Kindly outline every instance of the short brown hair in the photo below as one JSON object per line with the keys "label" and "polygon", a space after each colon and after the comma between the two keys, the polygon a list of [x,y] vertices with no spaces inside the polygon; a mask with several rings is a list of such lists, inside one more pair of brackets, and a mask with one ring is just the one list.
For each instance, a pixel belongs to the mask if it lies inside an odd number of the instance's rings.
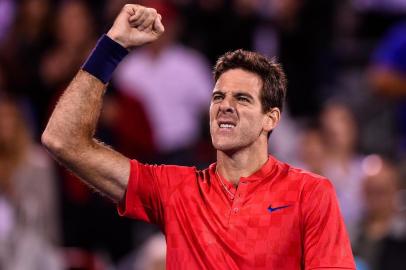
{"label": "short brown hair", "polygon": [[282,111],[284,102],[286,95],[286,83],[287,85],[286,77],[281,66],[274,58],[270,59],[258,53],[240,49],[234,51],[228,52],[221,56],[218,60],[214,68],[214,80],[217,81],[222,74],[229,70],[238,68],[257,74],[262,79],[263,85],[260,96],[263,112],[268,112],[271,108],[276,107]]}

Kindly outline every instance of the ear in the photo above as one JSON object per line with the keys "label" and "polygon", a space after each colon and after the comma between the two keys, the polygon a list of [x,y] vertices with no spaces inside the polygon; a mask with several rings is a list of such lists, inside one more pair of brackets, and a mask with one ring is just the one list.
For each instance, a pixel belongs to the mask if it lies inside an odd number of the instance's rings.
{"label": "ear", "polygon": [[281,113],[279,108],[275,107],[274,107],[265,114],[263,127],[264,131],[269,132],[275,128],[279,122],[281,117]]}

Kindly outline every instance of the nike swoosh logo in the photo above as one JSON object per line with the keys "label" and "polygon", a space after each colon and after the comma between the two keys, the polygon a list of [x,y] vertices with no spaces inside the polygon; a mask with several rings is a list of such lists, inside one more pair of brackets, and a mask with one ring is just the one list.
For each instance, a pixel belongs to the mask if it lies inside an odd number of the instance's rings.
{"label": "nike swoosh logo", "polygon": [[269,206],[268,210],[271,212],[273,212],[277,210],[283,209],[292,206],[290,205],[284,205],[286,206],[274,207],[274,208],[271,206]]}

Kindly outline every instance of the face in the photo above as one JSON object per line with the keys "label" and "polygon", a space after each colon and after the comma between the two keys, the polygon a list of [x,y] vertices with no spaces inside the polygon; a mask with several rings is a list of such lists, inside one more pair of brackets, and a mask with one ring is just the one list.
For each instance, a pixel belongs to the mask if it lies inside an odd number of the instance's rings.
{"label": "face", "polygon": [[28,0],[30,1],[26,1],[22,2],[22,4],[21,8],[23,16],[29,20],[36,22],[39,22],[45,18],[49,10],[50,5],[49,1],[45,0]]}
{"label": "face", "polygon": [[225,152],[236,151],[253,145],[262,141],[267,141],[267,133],[275,126],[275,121],[270,117],[270,113],[263,113],[260,98],[260,92],[262,88],[262,79],[256,74],[239,69],[233,69],[223,73],[217,81],[213,91],[210,109],[210,130],[213,144],[216,149]]}
{"label": "face", "polygon": [[87,41],[92,35],[93,30],[91,26],[92,22],[90,15],[86,7],[83,3],[74,1],[72,2],[68,2],[62,5],[60,10],[58,14],[58,30],[59,40],[66,43],[75,45],[83,43]]}
{"label": "face", "polygon": [[356,139],[356,126],[355,121],[349,110],[345,107],[341,105],[332,105],[327,108],[324,111],[321,119],[323,128],[327,142],[330,147],[340,148],[342,149],[351,150],[355,147]]}
{"label": "face", "polygon": [[310,170],[313,172],[319,173],[322,171],[323,161],[325,157],[325,151],[321,135],[318,130],[309,129],[304,133],[302,135],[300,147],[299,154],[304,162],[308,165]]}

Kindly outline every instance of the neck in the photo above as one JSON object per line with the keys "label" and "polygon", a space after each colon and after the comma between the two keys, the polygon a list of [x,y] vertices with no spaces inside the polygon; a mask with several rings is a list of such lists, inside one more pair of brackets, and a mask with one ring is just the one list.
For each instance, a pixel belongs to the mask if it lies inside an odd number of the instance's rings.
{"label": "neck", "polygon": [[247,177],[251,175],[258,170],[267,162],[268,158],[268,154],[267,147],[261,147],[258,149],[252,149],[251,147],[231,153],[224,152],[217,149],[217,165],[216,169],[224,178],[235,185],[237,185],[241,177]]}

